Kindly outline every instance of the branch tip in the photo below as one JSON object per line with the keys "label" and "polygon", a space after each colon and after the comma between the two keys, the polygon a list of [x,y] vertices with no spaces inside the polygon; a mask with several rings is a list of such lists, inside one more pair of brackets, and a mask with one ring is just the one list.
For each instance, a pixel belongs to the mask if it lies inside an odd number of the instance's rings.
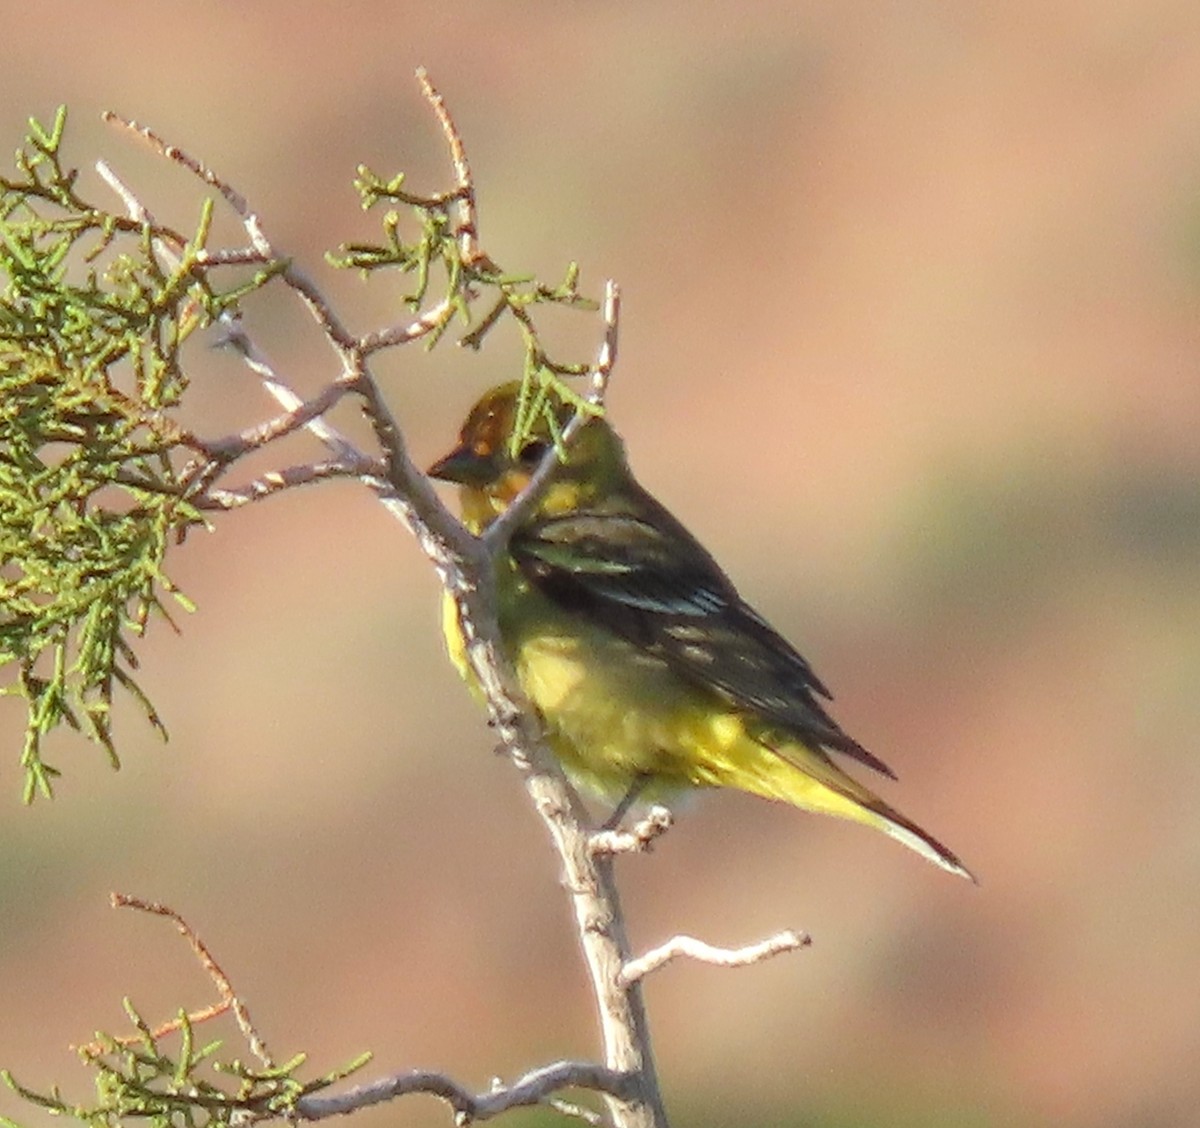
{"label": "branch tip", "polygon": [[252,1023],[247,1008],[235,991],[230,980],[192,926],[178,912],[161,903],[114,891],[109,895],[112,908],[131,908],[142,912],[165,917],[173,921],[179,931],[187,940],[200,964],[212,980],[220,996],[222,1010],[232,1010],[242,1034],[251,1050],[267,1069],[274,1069],[275,1065],[265,1044]]}
{"label": "branch tip", "polygon": [[[186,169],[203,182],[218,191],[247,227],[257,228],[257,221],[245,198],[225,180],[206,164],[180,147],[170,143],[153,129],[133,119],[127,118],[107,109],[101,115],[102,121],[131,133],[145,142],[158,154]],[[250,231],[252,238],[256,232]]]}
{"label": "branch tip", "polygon": [[678,957],[685,956],[696,961],[722,967],[739,967],[761,962],[776,955],[810,946],[812,941],[807,933],[785,930],[762,941],[735,949],[719,948],[691,936],[679,935],[640,957],[627,962],[621,972],[621,981],[628,987]]}
{"label": "branch tip", "polygon": [[594,856],[608,856],[631,853],[644,853],[651,850],[654,842],[673,827],[673,814],[664,806],[654,805],[646,815],[627,830],[599,830],[589,837],[589,849]]}
{"label": "branch tip", "polygon": [[459,214],[456,232],[462,260],[467,266],[492,265],[486,255],[480,250],[478,238],[478,225],[474,185],[462,138],[441,94],[432,83],[425,68],[421,66],[416,69],[416,76],[425,97],[437,117],[449,150],[455,174]]}

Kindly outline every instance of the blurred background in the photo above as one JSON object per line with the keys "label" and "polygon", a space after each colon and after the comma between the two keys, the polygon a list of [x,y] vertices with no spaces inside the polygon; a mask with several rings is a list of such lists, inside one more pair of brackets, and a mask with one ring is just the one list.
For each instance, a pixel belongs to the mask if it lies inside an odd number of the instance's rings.
{"label": "blurred background", "polygon": [[[1200,1116],[1200,446],[1200,7],[1178,0],[1019,3],[475,4],[108,3],[97,9],[47,0],[6,10],[0,42],[0,148],[16,148],[28,117],[71,105],[69,153],[98,197],[92,159],[105,154],[167,222],[194,226],[200,194],[188,178],[97,121],[104,107],[141,119],[210,162],[251,198],[277,240],[316,272],[355,329],[397,319],[397,289],[333,275],[322,252],[377,230],[349,188],[359,161],[430,191],[451,184],[441,140],[411,75],[425,63],[459,120],[480,189],[483,245],[505,268],[557,278],[572,258],[595,294],[609,275],[624,287],[621,357],[609,405],[642,481],[681,516],[834,689],[838,720],[900,774],[885,796],[959,852],[982,880],[974,889],[866,830],[733,794],[696,801],[652,856],[621,863],[630,928],[639,948],[684,931],[730,945],[793,926],[813,934],[812,949],[740,972],[677,964],[652,979],[647,998],[673,1120],[692,1125],[1183,1128]],[[144,682],[173,733],[165,748],[129,708],[117,720],[126,767],[114,775],[94,748],[63,737],[48,752],[65,773],[56,802],[20,807],[19,703],[0,708],[0,1062],[24,1081],[87,1097],[91,1082],[67,1047],[123,1025],[123,994],[153,1018],[211,1001],[210,985],[167,923],[107,908],[110,888],[164,900],[187,915],[214,949],[279,1058],[305,1049],[319,1071],[373,1048],[373,1073],[428,1066],[480,1087],[544,1061],[596,1053],[594,1022],[555,861],[519,784],[440,652],[435,579],[410,540],[359,488],[338,484],[237,512],[179,552],[173,575],[199,606],[179,638],[160,628],[143,645]],[[380,367],[392,403],[420,460],[443,454],[478,391],[513,374],[514,342],[498,340],[481,357],[407,350]],[[273,410],[232,356],[197,349],[196,425],[220,435]],[[301,387],[316,389],[332,372],[304,317],[276,294],[250,308],[250,329]],[[363,1115],[357,1125],[448,1124],[446,1109],[422,1098]],[[563,324],[564,349],[590,358],[595,324]],[[26,1106],[0,1091],[0,1113],[36,1123]]]}

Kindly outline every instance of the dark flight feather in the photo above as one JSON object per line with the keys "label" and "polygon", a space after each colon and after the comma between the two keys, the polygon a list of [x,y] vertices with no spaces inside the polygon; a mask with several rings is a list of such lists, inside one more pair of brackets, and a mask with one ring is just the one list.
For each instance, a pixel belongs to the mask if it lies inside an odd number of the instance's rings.
{"label": "dark flight feather", "polygon": [[694,537],[650,495],[639,489],[637,497],[618,497],[567,514],[539,519],[515,534],[509,549],[523,573],[545,595],[567,611],[582,616],[668,664],[677,674],[713,692],[729,706],[757,717],[803,743],[842,752],[886,776],[896,778],[888,766],[842,731],[816,698],[831,696],[806,660],[740,597],[731,581]]}

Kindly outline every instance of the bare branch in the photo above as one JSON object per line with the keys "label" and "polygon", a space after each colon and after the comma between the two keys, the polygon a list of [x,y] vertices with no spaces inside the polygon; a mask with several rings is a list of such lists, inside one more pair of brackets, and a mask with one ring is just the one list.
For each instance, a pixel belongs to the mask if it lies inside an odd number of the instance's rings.
{"label": "bare branch", "polygon": [[270,471],[242,486],[232,489],[210,487],[192,501],[199,509],[228,511],[258,501],[283,491],[339,477],[352,477],[381,476],[385,470],[380,460],[365,460],[356,462],[331,461],[301,465]]}
{"label": "bare branch", "polygon": [[358,349],[365,357],[380,350],[410,343],[427,335],[445,320],[452,305],[452,300],[448,297],[407,324],[374,331],[359,338]]}
{"label": "bare branch", "polygon": [[329,411],[348,393],[354,389],[354,376],[344,374],[324,387],[316,396],[298,404],[275,418],[262,422],[224,439],[209,441],[205,444],[217,462],[228,463],[300,429],[309,427],[311,423]]}
{"label": "bare branch", "polygon": [[432,84],[424,67],[417,67],[416,77],[441,126],[454,167],[459,205],[459,222],[455,233],[458,240],[460,257],[465,265],[472,266],[490,260],[480,252],[478,240],[478,224],[474,184],[462,140],[441,95]]}
{"label": "bare branch", "polygon": [[96,162],[95,167],[98,174],[113,190],[123,202],[131,218],[136,221],[146,223],[152,223],[152,217],[142,202],[133,191],[118,175],[105,160],[101,159]]}
{"label": "bare branch", "polygon": [[[143,203],[105,159],[98,159],[94,165],[97,173],[123,202],[131,218],[137,222],[154,224],[153,218]],[[206,267],[240,265],[262,265],[272,260],[262,250],[249,247],[237,249],[231,248],[213,251],[206,248],[200,248],[195,253],[195,261],[198,265]],[[157,236],[161,241],[165,235],[160,231]]]}
{"label": "bare branch", "polygon": [[[152,1037],[157,1039],[181,1030],[185,1022],[193,1027],[227,1013],[231,1008],[229,1001],[224,1001],[187,1013],[186,1017],[177,1017],[161,1024],[150,1031]],[[99,1056],[107,1050],[106,1044],[96,1041],[71,1048],[86,1058]],[[137,1045],[143,1041],[144,1036],[140,1031],[136,1034],[111,1038],[114,1044],[121,1047],[127,1047]]]}
{"label": "bare branch", "polygon": [[[253,342],[237,317],[222,317],[222,336],[219,343],[235,349],[246,366],[258,377],[269,394],[288,412],[301,412],[306,402],[278,372],[268,358]],[[348,461],[367,457],[363,453],[322,417],[318,416],[306,421],[305,427],[330,450],[338,460]],[[335,382],[350,384],[356,376],[344,372]]]}
{"label": "bare branch", "polygon": [[194,260],[198,266],[205,267],[256,265],[264,265],[272,260],[261,251],[251,247],[245,248],[232,248],[213,250],[202,248],[195,252]]}
{"label": "bare branch", "polygon": [[267,1069],[276,1068],[265,1043],[252,1023],[247,1008],[233,989],[231,982],[195,931],[182,916],[168,906],[129,895],[113,892],[110,896],[110,902],[114,908],[126,907],[171,919],[189,943],[198,960],[215,985],[225,1007],[233,1011],[239,1027],[251,1050]]}
{"label": "bare branch", "polygon": [[[220,317],[223,334],[218,343],[235,349],[249,368],[258,376],[267,390],[289,414],[305,413],[307,402],[294,392],[250,339],[236,316],[227,312]],[[305,420],[304,425],[342,461],[348,462],[367,457],[317,414]],[[131,217],[145,223],[152,223],[152,216],[138,197],[104,160],[96,163],[97,172],[122,200]],[[168,145],[153,132],[111,114],[105,114],[105,120],[130,128],[144,138],[152,140],[158,150],[167,156],[183,152]],[[181,247],[157,237],[155,247],[174,269],[179,264]],[[259,239],[252,253],[260,255],[268,262],[273,256],[270,246],[259,231]],[[180,162],[190,169],[205,168],[200,162],[189,157]],[[344,373],[333,385],[349,387],[353,380]],[[245,200],[230,188],[230,192],[245,208]],[[208,171],[206,182],[215,175]]]}
{"label": "bare branch", "polygon": [[564,1116],[581,1120],[592,1126],[601,1126],[605,1124],[605,1120],[603,1116],[593,1110],[561,1098],[550,1097],[543,1102],[547,1107]]}
{"label": "bare branch", "polygon": [[181,148],[170,144],[149,127],[110,111],[104,111],[101,115],[102,120],[133,133],[149,144],[156,152],[187,169],[203,182],[216,189],[242,221],[256,249],[269,257],[272,253],[269,244],[259,236],[259,222],[256,214],[252,212],[245,198],[204,163]]}
{"label": "bare branch", "polygon": [[[149,127],[106,110],[101,116],[104,121],[134,133],[164,157],[182,166],[203,182],[218,191],[241,221],[253,249],[269,261],[283,260],[266,235],[258,215],[250,206],[246,198],[205,163],[182,148],[169,143]],[[344,350],[354,346],[354,339],[318,288],[305,272],[289,262],[282,273],[291,288],[300,296],[332,344]]]}
{"label": "bare branch", "polygon": [[676,936],[666,943],[625,964],[621,974],[622,981],[633,984],[675,958],[683,956],[702,962],[724,967],[738,967],[760,962],[775,955],[809,946],[812,938],[807,934],[786,930],[757,943],[736,949],[719,948],[687,935]]}
{"label": "bare branch", "polygon": [[606,282],[604,305],[602,310],[605,332],[593,370],[591,381],[591,397],[597,402],[603,402],[609,380],[617,359],[619,335],[620,294],[617,285],[612,279]]}
{"label": "bare branch", "polygon": [[[308,307],[342,364],[342,373],[334,382],[354,387],[363,397],[368,415],[385,452],[387,475],[364,474],[362,481],[375,491],[384,507],[413,533],[443,578],[465,558],[481,559],[474,539],[446,509],[425,476],[408,458],[402,436],[366,366],[366,351],[345,328],[313,281],[291,262],[279,276]],[[243,222],[254,248],[271,260],[282,260],[246,199],[197,158],[168,143],[151,130],[107,112],[104,119],[133,131],[163,154],[218,189]],[[247,366],[287,413],[303,413],[305,403],[248,335],[239,319],[226,313],[220,320],[225,333],[221,342],[236,349]],[[329,449],[338,463],[365,463],[372,461],[319,414],[305,422],[305,427]],[[412,340],[432,330],[432,313],[420,318],[405,330]],[[117,188],[130,211],[146,214],[134,195]]]}
{"label": "bare branch", "polygon": [[610,855],[647,852],[655,841],[673,826],[673,816],[669,809],[654,805],[645,817],[626,830],[601,830],[591,834],[590,847],[594,854]]}
{"label": "bare branch", "polygon": [[334,1096],[306,1096],[297,1101],[294,1112],[304,1120],[318,1120],[349,1113],[412,1093],[424,1093],[440,1097],[452,1106],[459,1123],[487,1120],[511,1109],[541,1104],[561,1089],[574,1088],[590,1090],[630,1101],[637,1092],[637,1077],[592,1063],[563,1061],[529,1071],[510,1085],[498,1085],[484,1093],[474,1094],[443,1074],[429,1071],[408,1071],[364,1085]]}
{"label": "bare branch", "polygon": [[[317,1095],[314,1091],[298,1099],[287,1118],[314,1121],[355,1111],[417,1092],[441,1097],[455,1110],[457,1124],[489,1119],[511,1109],[546,1103],[559,1106],[564,1112],[599,1124],[596,1114],[555,1098],[555,1094],[567,1089],[585,1090],[627,1101],[636,1101],[640,1086],[639,1076],[590,1062],[562,1061],[530,1070],[508,1086],[496,1080],[486,1092],[476,1094],[444,1074],[427,1070],[407,1070],[334,1095]],[[212,979],[221,998],[219,1003],[161,1025],[150,1033],[155,1037],[179,1031],[185,1023],[196,1024],[232,1010],[249,1047],[269,1071],[276,1067],[227,976],[198,935],[178,912],[160,903],[114,892],[109,896],[113,906],[132,908],[172,920]],[[136,1045],[144,1037],[141,1031],[133,1037],[114,1039],[118,1046]],[[105,1051],[106,1046],[99,1042],[82,1049],[95,1056]],[[256,1117],[279,1117],[278,1111],[256,1110]]]}

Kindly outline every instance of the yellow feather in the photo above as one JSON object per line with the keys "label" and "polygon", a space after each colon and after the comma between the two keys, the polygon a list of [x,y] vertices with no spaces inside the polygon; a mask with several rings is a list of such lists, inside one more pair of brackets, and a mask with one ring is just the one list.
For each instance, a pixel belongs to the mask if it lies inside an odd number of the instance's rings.
{"label": "yellow feather", "polygon": [[[731,705],[711,690],[680,675],[666,660],[637,646],[583,614],[572,614],[531,584],[512,559],[502,563],[498,583],[500,633],[522,689],[542,717],[552,749],[577,783],[619,800],[636,780],[648,778],[647,798],[664,798],[689,787],[732,787],[880,829],[949,871],[971,876],[951,853],[838,767],[825,749],[806,743],[751,711]],[[507,453],[511,389],[498,389],[478,405],[463,430],[463,445],[431,471],[463,483],[463,517],[476,533],[505,508],[529,478]],[[603,421],[595,421],[582,431],[569,461],[538,507],[539,518],[574,513],[581,505],[616,493],[626,473],[619,441]],[[454,601],[445,599],[443,625],[452,661],[475,690]],[[659,510],[647,508],[650,520]]]}
{"label": "yellow feather", "polygon": [[[575,783],[614,801],[620,799],[639,776],[652,778],[645,797],[664,800],[690,787],[733,787],[811,811],[854,821],[883,831],[943,867],[954,870],[912,830],[876,809],[879,800],[820,753],[794,741],[769,746],[755,736],[740,713],[715,707],[711,698],[678,679],[663,663],[639,652],[631,645],[595,628],[585,628],[515,579],[501,605],[512,628],[504,635],[513,644],[510,656],[522,689],[543,719],[552,748]],[[444,628],[452,662],[477,693],[477,685],[466,661],[464,643],[454,600],[445,597]]]}

